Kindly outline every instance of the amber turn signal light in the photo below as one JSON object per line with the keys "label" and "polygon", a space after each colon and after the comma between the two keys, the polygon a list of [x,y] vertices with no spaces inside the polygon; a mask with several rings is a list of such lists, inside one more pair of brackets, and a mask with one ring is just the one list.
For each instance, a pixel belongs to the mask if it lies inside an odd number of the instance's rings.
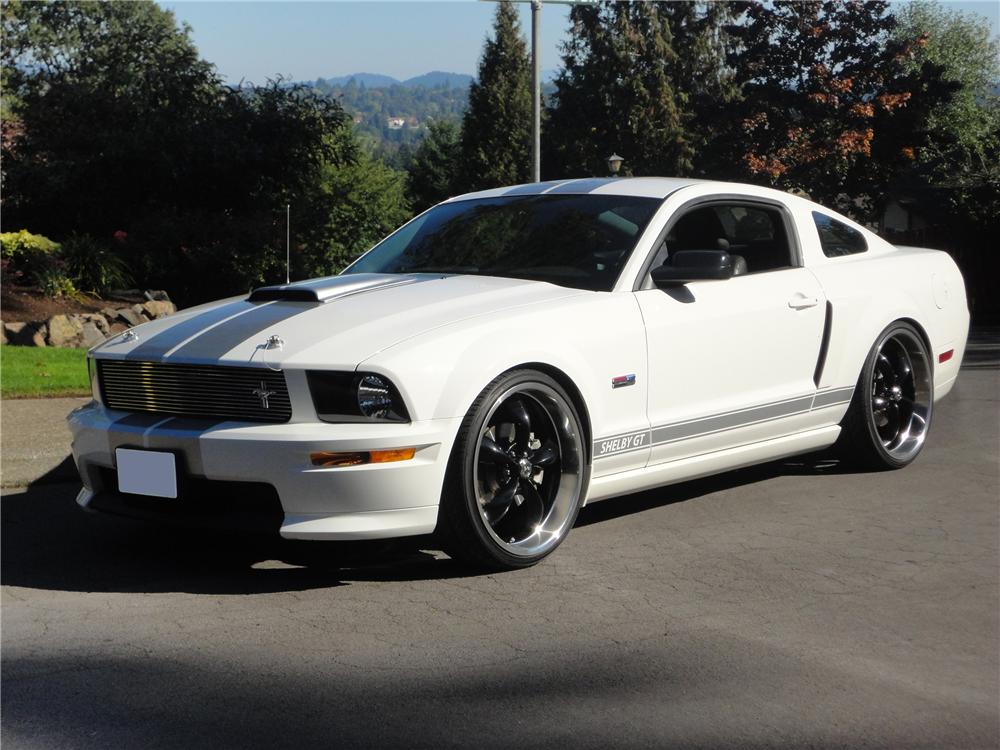
{"label": "amber turn signal light", "polygon": [[396,449],[372,451],[368,453],[370,463],[383,463],[409,460],[413,458],[415,454],[415,448],[412,447],[408,448],[402,448]]}
{"label": "amber turn signal light", "polygon": [[310,458],[312,465],[324,468],[340,468],[372,463],[385,463],[409,460],[414,457],[416,449],[410,446],[409,448],[353,452],[321,452],[311,453]]}

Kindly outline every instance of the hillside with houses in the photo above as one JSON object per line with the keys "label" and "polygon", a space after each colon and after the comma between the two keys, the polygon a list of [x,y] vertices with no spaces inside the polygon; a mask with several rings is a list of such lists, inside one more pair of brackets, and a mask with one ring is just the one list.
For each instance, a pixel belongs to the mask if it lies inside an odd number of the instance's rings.
{"label": "hillside with houses", "polygon": [[[443,121],[459,122],[468,102],[469,85],[474,78],[469,75],[436,71],[402,81],[382,74],[361,73],[327,79],[321,78],[306,84],[318,93],[337,100],[352,118],[357,132],[376,151],[389,161],[406,161],[408,150],[422,139],[430,122]],[[405,145],[404,153],[400,156],[399,149]]]}

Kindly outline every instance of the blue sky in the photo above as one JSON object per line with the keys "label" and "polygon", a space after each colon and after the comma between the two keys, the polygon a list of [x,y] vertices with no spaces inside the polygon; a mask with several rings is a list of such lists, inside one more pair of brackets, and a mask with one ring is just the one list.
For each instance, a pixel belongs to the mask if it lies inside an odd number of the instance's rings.
{"label": "blue sky", "polygon": [[[474,74],[484,39],[491,28],[495,5],[491,2],[460,1],[452,2],[241,2],[179,2],[160,2],[180,19],[192,25],[194,39],[203,57],[216,64],[219,71],[232,83],[242,78],[259,82],[278,73],[300,80],[362,72],[381,73],[403,79],[434,70]],[[559,65],[558,45],[567,27],[568,7],[560,4],[542,8],[542,69],[552,69]],[[530,9],[526,4],[522,9],[522,22],[526,35],[530,27]]]}
{"label": "blue sky", "polygon": [[[474,74],[483,42],[490,29],[494,3],[473,0],[381,2],[218,1],[170,0],[160,4],[174,11],[178,19],[192,25],[194,39],[203,57],[214,64],[230,83],[244,79],[258,83],[280,74],[297,81],[361,72],[382,73],[402,79],[434,70]],[[559,67],[559,45],[567,29],[568,6],[550,4],[542,9],[542,69],[549,70]],[[1000,1],[947,2],[956,9],[988,17],[995,35],[1000,27]],[[523,3],[521,10],[525,34],[530,28],[530,7]]]}

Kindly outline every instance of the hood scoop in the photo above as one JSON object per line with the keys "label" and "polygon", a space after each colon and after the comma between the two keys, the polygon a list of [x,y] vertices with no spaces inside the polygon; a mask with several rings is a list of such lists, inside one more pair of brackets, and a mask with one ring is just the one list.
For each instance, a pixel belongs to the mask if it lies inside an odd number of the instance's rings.
{"label": "hood scoop", "polygon": [[287,301],[322,303],[334,299],[377,289],[411,284],[423,280],[419,277],[390,274],[381,274],[363,273],[326,277],[288,284],[268,286],[255,289],[247,299],[251,302]]}

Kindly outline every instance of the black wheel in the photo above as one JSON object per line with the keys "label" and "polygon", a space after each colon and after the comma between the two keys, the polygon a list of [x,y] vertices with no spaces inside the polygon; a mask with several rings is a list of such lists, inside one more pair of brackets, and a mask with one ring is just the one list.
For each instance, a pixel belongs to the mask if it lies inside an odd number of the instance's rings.
{"label": "black wheel", "polygon": [[914,460],[922,449],[930,424],[933,407],[933,371],[929,352],[920,334],[909,324],[897,321],[882,332],[871,349],[859,379],[849,410],[842,423],[842,433],[838,443],[843,457],[858,466],[871,469],[893,469],[905,466]]}
{"label": "black wheel", "polygon": [[590,478],[581,420],[568,394],[553,378],[534,370],[515,370],[498,377],[484,389],[463,421],[453,449],[443,491],[438,526],[446,551],[455,558],[496,570],[532,566],[550,553],[560,544],[574,524]]}

